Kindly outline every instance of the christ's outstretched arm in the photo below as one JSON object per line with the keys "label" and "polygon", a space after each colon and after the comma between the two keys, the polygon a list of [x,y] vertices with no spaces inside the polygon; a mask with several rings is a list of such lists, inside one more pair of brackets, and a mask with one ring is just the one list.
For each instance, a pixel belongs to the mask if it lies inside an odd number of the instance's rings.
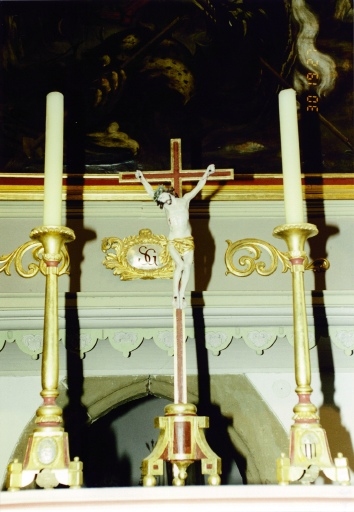
{"label": "christ's outstretched arm", "polygon": [[206,183],[207,180],[209,176],[215,172],[215,166],[214,164],[210,164],[207,168],[204,174],[193,189],[191,191],[186,193],[183,197],[189,201],[195,197],[202,189]]}
{"label": "christ's outstretched arm", "polygon": [[140,170],[137,170],[135,173],[136,178],[141,182],[149,196],[153,199],[154,197],[154,191],[150,184],[148,183],[143,174]]}

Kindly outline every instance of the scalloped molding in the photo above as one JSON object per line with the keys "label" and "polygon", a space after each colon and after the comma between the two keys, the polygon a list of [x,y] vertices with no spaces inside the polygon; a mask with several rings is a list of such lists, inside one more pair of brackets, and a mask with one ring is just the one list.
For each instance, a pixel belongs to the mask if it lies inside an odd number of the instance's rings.
{"label": "scalloped molding", "polygon": [[[80,357],[93,350],[99,341],[106,340],[116,350],[127,358],[142,345],[143,340],[153,339],[156,346],[171,356],[173,355],[173,321],[169,295],[165,293],[157,293],[153,305],[146,306],[150,294],[139,293],[126,295],[122,293],[106,293],[97,294],[81,293],[71,305],[70,298],[59,295],[59,337],[65,344],[65,314],[68,309],[75,309],[80,325]],[[291,294],[282,292],[241,292],[207,292],[202,295],[190,298],[194,308],[202,310],[205,336],[205,346],[212,355],[217,356],[228,349],[235,340],[242,339],[249,349],[260,356],[277,345],[277,340],[285,338],[293,345],[292,312]],[[349,357],[354,353],[354,293],[341,291],[316,294],[306,293],[309,343],[312,350],[323,339],[329,339],[334,350],[339,350]],[[0,350],[4,349],[5,343],[16,343],[19,349],[36,360],[42,352],[43,294],[0,294],[0,300],[3,306],[0,311]],[[189,306],[186,310],[186,339],[195,339],[192,307]],[[317,312],[323,320],[325,314],[325,320],[322,333],[321,327],[315,328],[315,316]]]}
{"label": "scalloped molding", "polygon": [[[88,330],[80,330],[80,357],[84,358],[86,353],[94,349],[98,342],[109,342],[112,347],[127,358],[131,356],[132,352],[138,349],[146,339],[152,339],[156,346],[170,356],[174,356],[173,339],[173,330],[150,329],[149,336],[145,337],[143,329],[128,328],[123,330],[104,329],[100,335],[96,329]],[[207,330],[205,334],[205,347],[215,356],[219,356],[221,352],[228,349],[235,340],[241,340],[253,351],[258,355],[263,355],[265,351],[275,347],[278,339],[287,340],[289,344],[293,346],[293,336],[291,328],[267,327],[253,329],[248,327],[231,329],[221,329]],[[4,349],[5,343],[15,343],[21,351],[33,359],[37,359],[42,352],[43,335],[41,331],[21,331],[0,331],[0,350]],[[308,333],[310,350],[323,340],[329,340],[333,348],[343,351],[345,355],[350,356],[354,353],[354,326],[349,326],[329,328],[329,336],[325,336],[320,333],[316,340],[314,327],[310,327]],[[60,340],[64,344],[65,336],[61,333]],[[187,336],[186,341],[193,340],[192,336]]]}

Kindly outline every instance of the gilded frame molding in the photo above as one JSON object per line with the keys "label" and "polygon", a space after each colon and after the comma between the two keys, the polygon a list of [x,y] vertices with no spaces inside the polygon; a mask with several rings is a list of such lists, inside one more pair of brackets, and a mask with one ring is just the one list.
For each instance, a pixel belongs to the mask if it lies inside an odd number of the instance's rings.
{"label": "gilded frame molding", "polygon": [[[151,201],[139,184],[119,184],[119,174],[111,174],[103,175],[89,174],[81,175],[77,174],[63,175],[63,200],[78,201]],[[206,199],[224,201],[254,201],[283,200],[283,180],[281,174],[249,175],[235,175],[234,180],[220,184],[208,183],[201,193],[201,198]],[[354,173],[337,174],[306,174],[303,178],[303,186],[304,198],[308,200],[354,200]],[[0,201],[43,201],[44,174],[0,173]],[[184,186],[184,193],[192,188],[192,184]]]}

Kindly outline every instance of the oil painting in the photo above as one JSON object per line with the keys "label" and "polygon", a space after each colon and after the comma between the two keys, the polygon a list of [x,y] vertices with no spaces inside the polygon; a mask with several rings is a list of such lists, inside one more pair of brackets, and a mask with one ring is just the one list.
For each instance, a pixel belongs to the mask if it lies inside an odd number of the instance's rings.
{"label": "oil painting", "polygon": [[169,168],[169,142],[171,138],[181,138],[183,146],[183,164],[185,168],[204,168],[212,161],[220,168],[234,168],[238,174],[281,174],[278,104],[278,93],[285,88],[295,88],[297,92],[302,169],[303,173],[351,173],[353,161],[353,5],[351,0],[171,0],[115,0],[59,1],[1,1],[0,8],[2,30],[1,51],[1,173],[42,173],[45,129],[45,97],[56,89],[65,95],[65,144],[64,165],[66,174],[114,174],[138,168],[151,171]]}

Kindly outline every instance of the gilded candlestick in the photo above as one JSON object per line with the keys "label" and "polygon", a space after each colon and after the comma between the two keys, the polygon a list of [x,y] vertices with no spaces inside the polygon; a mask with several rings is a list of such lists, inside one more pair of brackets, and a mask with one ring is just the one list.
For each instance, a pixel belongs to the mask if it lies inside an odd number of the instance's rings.
{"label": "gilded candlestick", "polygon": [[[322,470],[327,477],[342,484],[349,484],[350,480],[348,461],[340,452],[333,462],[330,452],[325,430],[321,427],[317,408],[311,401],[311,367],[306,310],[304,282],[304,270],[311,269],[321,271],[329,268],[329,262],[322,258],[309,263],[305,250],[305,244],[308,238],[317,235],[318,231],[315,225],[307,223],[283,224],[275,228],[272,234],[276,237],[284,239],[288,247],[288,252],[283,253],[267,242],[251,238],[237,241],[233,243],[227,239],[228,246],[225,256],[226,272],[241,277],[246,277],[255,271],[262,276],[268,276],[276,272],[278,259],[282,263],[283,271],[291,270],[292,278],[293,323],[294,335],[294,359],[296,390],[299,400],[293,409],[294,413],[294,423],[291,428],[290,436],[289,457],[284,454],[277,460],[277,476],[279,484],[288,484],[295,481],[308,484],[314,482]],[[237,268],[233,260],[236,252],[242,250],[248,250],[251,256],[241,256],[238,262],[244,269]],[[270,258],[270,262],[268,266],[262,261],[258,261],[264,250]]]}
{"label": "gilded candlestick", "polygon": [[[8,255],[0,256],[0,270],[10,276],[10,265],[14,261],[16,271],[23,277],[32,277],[40,271],[46,277],[43,340],[43,351],[41,376],[43,404],[36,411],[36,427],[29,437],[25,457],[22,464],[16,458],[8,467],[6,486],[11,492],[27,486],[35,480],[39,487],[50,488],[63,484],[72,487],[80,487],[82,483],[82,464],[77,457],[70,461],[68,442],[68,436],[63,427],[62,410],[56,403],[58,392],[59,366],[58,286],[58,276],[67,272],[70,262],[65,243],[75,240],[75,236],[72,230],[63,226],[42,226],[32,230],[30,234],[32,242],[27,242]],[[22,264],[22,257],[30,248],[37,263],[31,263],[26,271]]]}
{"label": "gilded candlestick", "polygon": [[306,256],[304,248],[307,239],[318,234],[317,226],[307,223],[299,224],[285,224],[274,229],[273,235],[278,238],[282,238],[286,242],[288,249],[287,257],[291,265],[293,304],[294,347],[294,358],[296,389],[299,401],[294,408],[294,423],[291,428],[290,438],[289,459],[283,454],[277,461],[277,472],[279,484],[287,484],[291,481],[300,481],[304,483],[313,483],[319,475],[320,469],[329,478],[342,484],[350,484],[348,461],[340,452],[333,462],[330,451],[325,430],[321,426],[317,408],[311,401],[311,366],[310,359],[304,283],[304,275]]}

